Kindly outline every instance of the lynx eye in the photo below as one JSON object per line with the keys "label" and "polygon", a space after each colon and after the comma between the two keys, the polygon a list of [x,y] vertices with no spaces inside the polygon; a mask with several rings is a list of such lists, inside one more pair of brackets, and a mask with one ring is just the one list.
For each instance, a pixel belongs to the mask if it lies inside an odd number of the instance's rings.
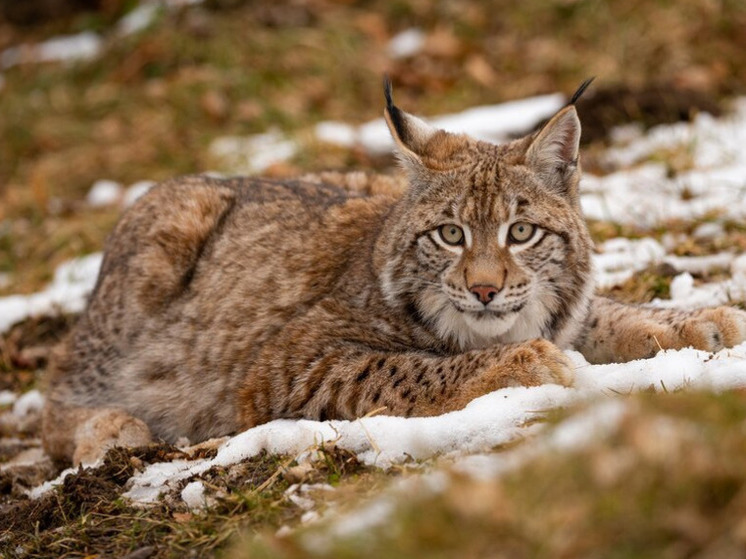
{"label": "lynx eye", "polygon": [[532,238],[536,230],[536,226],[525,222],[516,222],[509,228],[509,241],[515,243],[524,243]]}
{"label": "lynx eye", "polygon": [[447,244],[455,246],[463,244],[464,240],[464,232],[462,228],[453,224],[447,224],[439,227],[438,232],[442,240]]}

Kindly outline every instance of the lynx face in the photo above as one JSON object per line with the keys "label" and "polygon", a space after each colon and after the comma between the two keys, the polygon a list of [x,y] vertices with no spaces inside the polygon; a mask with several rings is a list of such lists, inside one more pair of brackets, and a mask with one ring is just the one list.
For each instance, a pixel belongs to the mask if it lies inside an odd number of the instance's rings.
{"label": "lynx face", "polygon": [[537,135],[499,146],[429,128],[424,122],[394,107],[386,113],[402,159],[411,176],[406,210],[398,215],[387,263],[381,275],[383,291],[392,303],[408,304],[442,338],[464,349],[483,347],[499,342],[514,342],[543,337],[565,346],[576,333],[576,326],[587,309],[593,287],[590,259],[590,242],[577,201],[577,142],[580,128],[574,110],[561,112]]}

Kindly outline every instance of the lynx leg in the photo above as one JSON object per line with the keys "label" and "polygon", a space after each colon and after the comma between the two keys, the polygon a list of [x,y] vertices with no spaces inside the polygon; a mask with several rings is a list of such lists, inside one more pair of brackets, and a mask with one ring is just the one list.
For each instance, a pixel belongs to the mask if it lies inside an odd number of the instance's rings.
{"label": "lynx leg", "polygon": [[677,349],[689,347],[713,352],[739,344],[746,339],[746,312],[735,308],[727,307],[708,308],[691,311],[672,309],[659,309],[626,305],[600,297],[595,297],[588,318],[588,329],[578,348],[591,363],[619,362],[652,357],[661,349]]}
{"label": "lynx leg", "polygon": [[[516,386],[533,386],[549,383],[570,386],[574,380],[573,364],[557,346],[547,340],[537,339],[522,343],[499,346],[447,356],[416,352],[388,353],[353,347],[335,350],[316,358],[311,345],[304,356],[295,345],[293,357],[304,363],[310,363],[306,369],[292,371],[291,384],[272,382],[281,372],[266,360],[260,373],[248,377],[239,395],[239,411],[242,425],[246,428],[282,417],[319,419],[353,419],[384,408],[386,414],[402,416],[431,416],[463,408],[473,399],[501,388]],[[285,366],[286,360],[275,358],[274,362]],[[270,354],[276,357],[281,350]],[[284,343],[278,338],[278,345]]]}
{"label": "lynx leg", "polygon": [[43,421],[43,442],[45,450],[56,461],[71,462],[75,465],[82,464],[91,464],[102,458],[108,449],[115,446],[142,446],[152,442],[152,436],[149,428],[144,422],[130,415],[123,410],[114,408],[89,408],[73,406],[65,406],[49,403],[44,410]]}

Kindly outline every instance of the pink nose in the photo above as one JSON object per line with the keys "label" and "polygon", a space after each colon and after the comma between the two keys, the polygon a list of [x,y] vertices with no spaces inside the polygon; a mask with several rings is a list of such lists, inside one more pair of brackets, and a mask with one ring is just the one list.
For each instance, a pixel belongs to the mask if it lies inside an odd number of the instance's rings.
{"label": "pink nose", "polygon": [[480,302],[486,305],[492,301],[497,294],[499,290],[495,286],[491,285],[474,285],[470,287],[470,292],[474,294]]}

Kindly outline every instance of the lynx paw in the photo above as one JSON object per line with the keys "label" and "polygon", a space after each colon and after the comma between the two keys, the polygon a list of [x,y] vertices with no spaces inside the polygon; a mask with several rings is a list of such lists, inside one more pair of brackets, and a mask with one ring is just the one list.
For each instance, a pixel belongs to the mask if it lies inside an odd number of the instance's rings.
{"label": "lynx paw", "polygon": [[558,384],[569,387],[574,382],[574,367],[569,358],[554,344],[546,340],[538,339],[514,345],[496,348],[494,355],[488,355],[488,364],[484,371],[461,386],[452,400],[448,402],[440,412],[448,410],[461,409],[473,399],[501,388],[517,386],[535,386],[545,384]]}
{"label": "lynx paw", "polygon": [[465,384],[461,389],[461,393],[467,402],[474,398],[501,388],[517,386],[535,386],[545,384],[558,384],[569,387],[574,381],[574,370],[571,361],[557,346],[546,340],[538,339],[507,347],[499,348],[499,353],[495,360],[482,374]]}
{"label": "lynx paw", "polygon": [[719,307],[710,309],[705,309],[698,311],[688,318],[684,320],[679,337],[681,345],[709,351],[718,351],[726,347],[731,347],[740,343],[746,339],[746,312],[730,307]]}
{"label": "lynx paw", "polygon": [[526,342],[511,348],[504,356],[495,373],[503,377],[505,386],[532,386],[544,384],[557,384],[570,387],[574,381],[574,369],[572,363],[562,350],[552,343],[543,339],[538,339]]}
{"label": "lynx paw", "polygon": [[126,446],[130,447],[148,445],[152,440],[152,435],[147,425],[142,421],[120,410],[104,409],[92,416],[76,430],[75,439],[75,448],[73,459],[73,464],[91,464],[103,457],[108,449],[115,446]]}
{"label": "lynx paw", "polygon": [[717,307],[719,308],[704,309],[688,313],[678,313],[674,316],[664,315],[659,319],[652,317],[642,321],[629,329],[617,345],[617,356],[629,358],[644,358],[653,356],[662,349],[679,349],[687,347],[713,352],[736,345],[746,339],[746,312],[730,307]]}

